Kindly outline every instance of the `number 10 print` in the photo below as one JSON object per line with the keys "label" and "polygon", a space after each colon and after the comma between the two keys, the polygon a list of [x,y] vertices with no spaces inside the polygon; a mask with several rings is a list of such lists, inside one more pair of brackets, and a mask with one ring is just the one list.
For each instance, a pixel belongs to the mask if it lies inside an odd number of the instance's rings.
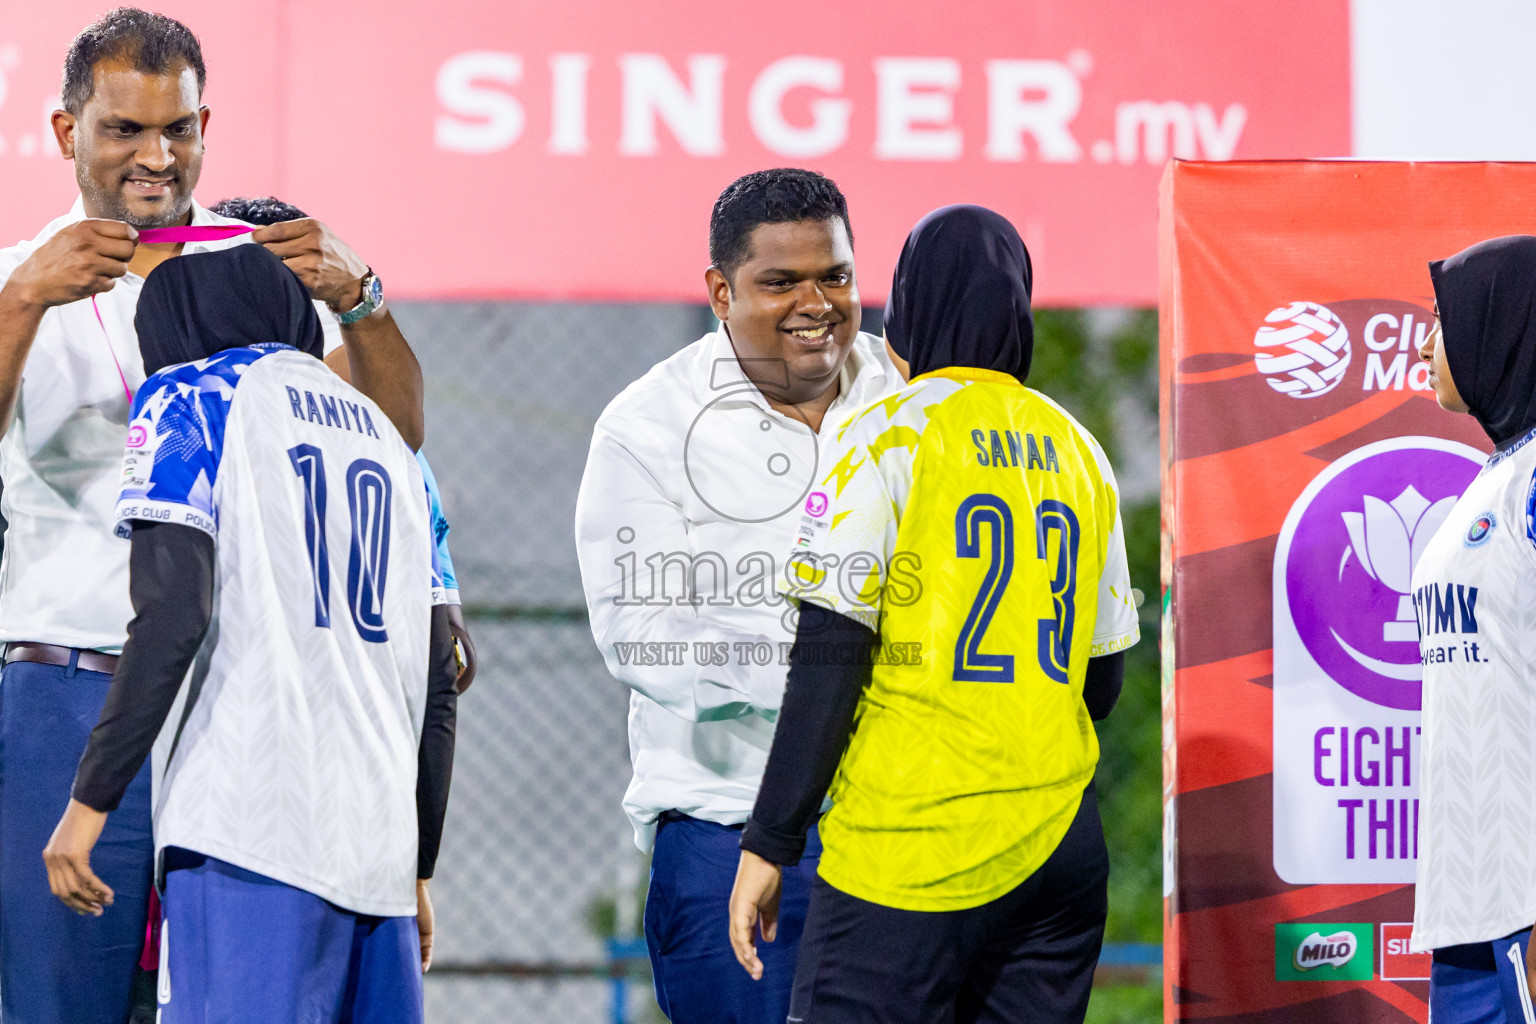
{"label": "number 10 print", "polygon": [[[392,485],[387,471],[378,462],[358,458],[347,468],[346,481],[351,527],[347,572],[347,600],[349,612],[361,638],[375,644],[388,640],[383,614],[383,607],[389,555]],[[329,598],[330,586],[329,552],[325,532],[327,489],[323,452],[314,445],[300,444],[287,451],[294,469],[305,489],[305,537],[314,588],[316,628],[330,628]]]}

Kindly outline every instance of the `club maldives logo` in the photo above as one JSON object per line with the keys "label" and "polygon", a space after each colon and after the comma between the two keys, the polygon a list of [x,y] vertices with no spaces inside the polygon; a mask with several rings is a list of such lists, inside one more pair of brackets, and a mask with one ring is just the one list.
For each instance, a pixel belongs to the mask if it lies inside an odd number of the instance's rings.
{"label": "club maldives logo", "polygon": [[1373,942],[1375,927],[1370,923],[1344,924],[1287,923],[1276,925],[1276,980],[1370,980],[1373,975],[1374,958]]}
{"label": "club maldives logo", "polygon": [[1464,539],[1465,547],[1478,547],[1487,542],[1497,524],[1497,518],[1493,512],[1489,511],[1475,517],[1468,530]]}
{"label": "club maldives logo", "polygon": [[1361,698],[1386,707],[1416,711],[1420,706],[1421,667],[1411,582],[1413,567],[1459,497],[1481,468],[1483,456],[1471,447],[1431,437],[1404,437],[1368,445],[1336,461],[1307,487],[1288,515],[1277,550],[1277,612],[1288,610],[1304,649],[1329,678]]}
{"label": "club maldives logo", "polygon": [[1348,330],[1340,318],[1325,306],[1310,302],[1298,301],[1269,311],[1254,337],[1255,366],[1275,391],[1300,399],[1317,397],[1332,391],[1342,381],[1349,366],[1352,354]]}
{"label": "club maldives logo", "polygon": [[809,495],[805,504],[805,510],[808,515],[818,519],[824,516],[829,506],[828,498],[824,492],[816,491]]}

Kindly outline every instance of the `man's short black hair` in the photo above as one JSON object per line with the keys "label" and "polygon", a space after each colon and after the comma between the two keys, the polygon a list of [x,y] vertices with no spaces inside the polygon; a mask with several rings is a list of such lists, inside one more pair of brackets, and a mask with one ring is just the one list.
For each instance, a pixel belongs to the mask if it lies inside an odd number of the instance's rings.
{"label": "man's short black hair", "polygon": [[106,58],[124,60],[141,73],[162,74],[175,70],[182,63],[194,70],[200,97],[205,85],[206,71],[199,40],[185,25],[166,16],[134,8],[120,7],[109,12],[77,35],[67,53],[63,69],[62,100],[65,110],[77,117],[94,94],[93,68]]}
{"label": "man's short black hair", "polygon": [[714,205],[710,220],[709,247],[711,262],[732,283],[735,271],[750,257],[750,240],[753,230],[761,224],[841,218],[852,244],[853,236],[845,197],[831,179],[812,171],[792,168],[779,168],[750,173],[731,183],[721,194]]}
{"label": "man's short black hair", "polygon": [[209,208],[212,213],[260,226],[308,217],[306,213],[293,205],[270,196],[261,198],[243,197],[234,197],[221,200]]}

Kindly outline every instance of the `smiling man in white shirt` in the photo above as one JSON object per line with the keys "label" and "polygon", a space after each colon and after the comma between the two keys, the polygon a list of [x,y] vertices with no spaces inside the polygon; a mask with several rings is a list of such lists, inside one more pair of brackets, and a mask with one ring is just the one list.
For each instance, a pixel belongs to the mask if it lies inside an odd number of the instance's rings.
{"label": "smiling man in white shirt", "polygon": [[255,241],[279,255],[318,301],[341,314],[322,313],[334,358],[347,361],[354,384],[378,403],[413,447],[421,443],[421,388],[418,364],[382,303],[381,287],[364,262],[317,220],[296,221],[225,239],[139,245],[139,230],[171,226],[210,227],[240,223],[212,215],[193,202],[210,110],[200,102],[206,73],[198,40],[184,25],[160,15],[126,8],[111,12],[77,36],[65,60],[62,109],[52,115],[61,155],[74,163],[81,200],[33,239],[0,251],[0,468],[8,529],[0,571],[0,639],[7,647],[0,681],[0,1017],[23,1024],[122,1024],[144,935],[152,866],[149,771],[139,773],[102,835],[98,873],[118,896],[100,917],[75,918],[48,895],[42,855],[101,707],[129,622],[128,545],[112,535],[131,397],[145,377],[133,323],[145,275],[173,256]]}
{"label": "smiling man in white shirt", "polygon": [[741,827],[751,811],[772,739],[796,623],[775,587],[813,486],[833,468],[818,464],[817,437],[850,413],[902,384],[879,339],[857,332],[861,318],[846,201],[833,182],[809,171],[782,169],[747,174],[723,191],[712,212],[706,286],[721,327],[651,369],[610,403],[597,423],[577,505],[576,541],[593,633],[610,672],[631,689],[630,742],[634,775],[624,802],[641,849],[655,848],[644,924],[660,1006],[674,1024],[783,1024],[796,948],[819,843],[813,838],[800,874],[787,878],[777,940],[768,953],[784,963],[776,981],[753,982],[737,969],[722,921],[734,878]]}

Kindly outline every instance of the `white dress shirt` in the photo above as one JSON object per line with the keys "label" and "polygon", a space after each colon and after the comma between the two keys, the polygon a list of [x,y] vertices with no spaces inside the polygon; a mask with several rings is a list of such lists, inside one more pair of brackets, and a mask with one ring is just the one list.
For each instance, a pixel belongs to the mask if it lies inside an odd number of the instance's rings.
{"label": "white dress shirt", "polygon": [[[805,421],[774,410],[744,374],[723,326],[657,365],[608,404],[597,423],[577,502],[575,538],[593,635],[611,674],[632,689],[629,725],[633,777],[624,802],[642,850],[650,849],[658,814],[670,809],[724,825],[744,822],[756,799],[785,685],[788,647],[794,640],[794,619],[777,586],[811,483],[829,470],[818,464],[817,436]],[[880,339],[859,333],[839,378],[840,393],[822,421],[825,435],[847,415],[903,384]]]}
{"label": "white dress shirt", "polygon": [[[0,441],[1,511],[8,523],[0,569],[0,641],[31,641],[120,653],[131,614],[128,583],[129,545],[114,536],[114,511],[121,484],[130,395],[146,380],[133,321],[144,278],[129,272],[107,292],[45,312],[24,368],[14,419]],[[0,286],[23,261],[60,230],[87,217],[79,199],[69,213],[48,224],[35,238],[0,251]],[[185,244],[183,254],[221,249],[250,241],[247,234],[228,239]],[[319,303],[328,351],[340,343],[340,324]],[[192,225],[240,224],[211,213],[193,202]]]}

